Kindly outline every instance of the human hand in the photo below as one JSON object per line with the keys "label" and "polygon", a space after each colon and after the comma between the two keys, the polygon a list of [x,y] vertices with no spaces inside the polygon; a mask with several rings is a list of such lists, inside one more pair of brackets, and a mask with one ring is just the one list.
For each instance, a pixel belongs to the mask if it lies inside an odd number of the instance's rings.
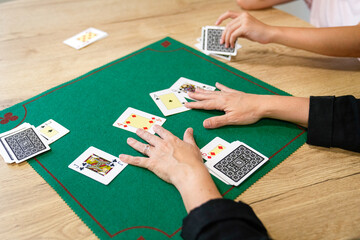
{"label": "human hand", "polygon": [[193,135],[193,128],[188,128],[184,134],[183,141],[178,138],[161,126],[155,125],[154,130],[160,137],[153,135],[148,132],[141,129],[137,130],[136,134],[151,145],[147,145],[132,138],[128,138],[127,143],[136,150],[149,157],[136,157],[123,154],[119,156],[120,160],[129,164],[145,168],[151,171],[165,181],[174,185],[179,191],[182,196],[185,206],[188,212],[211,199],[222,198],[214,183],[206,167],[203,162],[200,151],[195,142]]}
{"label": "human hand", "polygon": [[229,18],[233,19],[226,26],[225,30],[223,31],[220,43],[221,44],[225,43],[225,48],[230,46],[234,49],[236,39],[240,37],[246,38],[252,41],[258,42],[264,44],[269,43],[274,32],[274,27],[268,25],[258,20],[247,12],[242,12],[240,13],[231,11],[227,11],[218,18],[215,24],[219,25],[225,20]]}
{"label": "human hand", "polygon": [[225,111],[224,115],[208,118],[203,123],[204,128],[216,128],[227,125],[245,125],[255,123],[263,117],[262,105],[264,105],[263,97],[264,95],[249,94],[231,89],[219,83],[216,83],[216,87],[222,91],[210,91],[197,88],[195,92],[189,92],[188,95],[192,98],[200,101],[194,102],[189,102],[185,103],[186,107],[194,109],[215,110]]}

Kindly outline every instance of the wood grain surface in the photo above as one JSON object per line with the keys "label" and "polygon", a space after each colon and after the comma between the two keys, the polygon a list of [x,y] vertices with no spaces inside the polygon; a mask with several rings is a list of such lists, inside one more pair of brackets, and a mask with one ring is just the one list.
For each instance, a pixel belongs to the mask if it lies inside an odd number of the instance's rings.
{"label": "wood grain surface", "polygon": [[[190,46],[195,44],[202,26],[214,24],[218,16],[227,10],[240,10],[234,0],[161,0],[151,1],[141,0],[123,1],[93,0],[87,1],[41,0],[0,1],[0,109],[4,109],[76,77],[167,36],[174,38]],[[238,199],[250,204],[263,222],[274,239],[360,239],[360,155],[352,152],[305,145],[246,191]],[[324,95],[353,95],[360,98],[360,64],[356,59],[327,57],[274,44],[263,45],[242,39],[239,42],[243,47],[235,58],[228,64],[285,91],[297,96]],[[0,160],[0,239],[96,239],[96,237],[55,192],[27,163],[16,165],[8,165]],[[84,30],[89,27],[94,27],[107,32],[109,36],[81,50],[75,50],[62,43],[64,40]],[[310,27],[309,24],[295,17],[275,9],[250,12],[255,16],[267,24],[276,25]]]}

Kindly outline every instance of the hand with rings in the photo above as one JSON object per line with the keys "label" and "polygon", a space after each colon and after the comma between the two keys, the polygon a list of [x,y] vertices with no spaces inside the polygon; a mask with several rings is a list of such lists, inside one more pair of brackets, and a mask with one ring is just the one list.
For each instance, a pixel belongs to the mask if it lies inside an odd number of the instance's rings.
{"label": "hand with rings", "polygon": [[149,157],[131,156],[123,154],[119,156],[120,160],[129,164],[148,169],[165,181],[174,185],[182,195],[186,209],[189,211],[194,208],[211,199],[218,198],[222,198],[216,187],[206,167],[203,162],[200,151],[195,142],[193,135],[193,128],[188,128],[184,134],[183,141],[161,126],[155,125],[154,130],[159,136],[155,136],[144,130],[138,129],[136,133],[139,137],[146,141],[148,145],[138,141],[133,138],[128,138],[127,142],[132,148]]}

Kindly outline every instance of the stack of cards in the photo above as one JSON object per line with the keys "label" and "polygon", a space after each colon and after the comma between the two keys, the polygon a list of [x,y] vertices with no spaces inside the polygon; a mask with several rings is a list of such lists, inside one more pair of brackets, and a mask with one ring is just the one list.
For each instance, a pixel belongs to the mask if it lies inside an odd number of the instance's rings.
{"label": "stack of cards", "polygon": [[205,164],[209,170],[209,172],[222,181],[227,184],[237,186],[241,183],[259,168],[266,162],[269,161],[267,157],[255,150],[249,146],[239,141],[236,141],[230,144],[221,138],[217,137],[214,139],[201,149],[202,156],[206,162]]}
{"label": "stack of cards", "polygon": [[194,92],[196,88],[202,88],[202,89],[214,91],[216,88],[212,86],[195,81],[182,77],[181,77],[168,89],[163,90],[151,93],[150,94],[151,97],[165,116],[167,116],[179,113],[190,110],[183,105],[188,101],[184,98],[192,99],[188,96],[188,92]]}
{"label": "stack of cards", "polygon": [[211,26],[204,26],[206,27],[202,27],[202,33],[201,38],[197,39],[198,43],[194,45],[199,49],[205,54],[207,55],[211,55],[217,57],[230,61],[231,60],[231,56],[235,56],[237,54],[237,50],[242,46],[236,43],[234,48],[227,48],[226,49],[225,44],[220,44],[220,41],[223,30],[224,31],[225,27]]}
{"label": "stack of cards", "polygon": [[94,147],[89,147],[85,152],[81,154],[78,158],[71,163],[68,167],[103,184],[108,185],[128,164],[123,162],[118,158]]}
{"label": "stack of cards", "polygon": [[39,134],[33,126],[28,123],[23,123],[23,124],[11,130],[4,133],[0,134],[0,153],[6,163],[20,163],[38,155],[51,149],[48,144]]}
{"label": "stack of cards", "polygon": [[82,32],[64,41],[64,43],[76,49],[80,49],[96,41],[106,37],[108,35],[107,33],[94,28],[88,28]]}

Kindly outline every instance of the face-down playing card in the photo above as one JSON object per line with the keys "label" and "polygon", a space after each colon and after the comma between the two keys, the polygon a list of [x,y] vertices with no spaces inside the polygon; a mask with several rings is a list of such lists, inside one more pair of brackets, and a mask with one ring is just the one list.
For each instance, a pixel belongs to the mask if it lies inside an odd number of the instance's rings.
{"label": "face-down playing card", "polygon": [[234,56],[237,54],[237,50],[238,49],[229,47],[227,48],[226,49],[225,44],[220,44],[220,40],[222,35],[222,33],[225,29],[225,27],[211,26],[206,26],[205,29],[205,34],[204,38],[202,35],[202,39],[204,42],[204,50],[209,53],[222,54]]}
{"label": "face-down playing card", "polygon": [[154,125],[156,124],[161,126],[166,120],[166,119],[153,115],[147,113],[133,108],[129,107],[124,112],[115,122],[113,126],[135,133],[138,128],[145,129],[143,130],[147,131],[152,134],[156,134],[155,133],[153,129]]}
{"label": "face-down playing card", "polygon": [[164,116],[168,116],[171,115],[190,110],[190,109],[185,107],[184,105],[186,101],[186,99],[177,92],[170,89],[166,89],[164,90],[159,91],[151,93],[150,94],[151,98],[152,98],[159,108],[164,115]]}
{"label": "face-down playing card", "polygon": [[237,186],[252,174],[265,163],[268,159],[267,157],[245,144],[237,141],[232,144],[231,148],[220,153],[216,161],[208,161],[206,164],[209,169],[218,175],[232,185]]}
{"label": "face-down playing card", "polygon": [[14,131],[7,135],[3,136],[0,140],[2,145],[5,149],[11,162],[21,163],[22,162],[38,155],[51,149],[46,142],[40,137],[33,126],[27,124],[27,127],[22,128],[22,127]]}
{"label": "face-down playing card", "polygon": [[195,92],[196,88],[200,88],[206,90],[214,91],[216,88],[212,86],[202,83],[189,79],[182,77],[181,77],[169,88],[174,91],[175,91],[184,97],[190,99],[195,100],[188,96],[188,92]]}
{"label": "face-down playing card", "polygon": [[85,152],[81,154],[78,158],[71,163],[68,167],[103,184],[107,185],[128,165],[123,162],[116,157],[94,147],[89,147]]}

